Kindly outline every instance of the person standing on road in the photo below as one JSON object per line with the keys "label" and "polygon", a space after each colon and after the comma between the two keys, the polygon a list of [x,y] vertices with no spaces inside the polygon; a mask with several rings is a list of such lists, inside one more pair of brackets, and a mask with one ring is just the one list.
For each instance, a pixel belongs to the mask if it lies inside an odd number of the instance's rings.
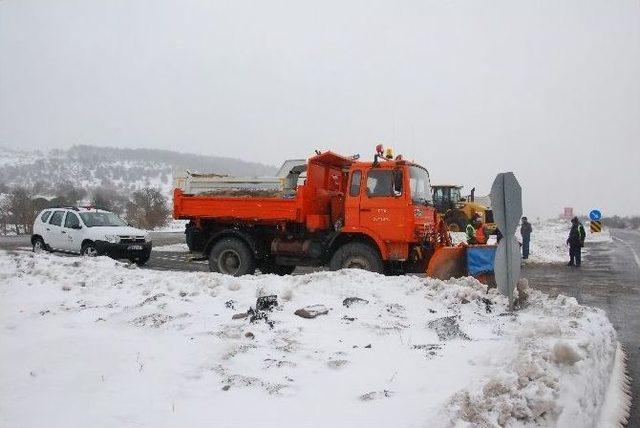
{"label": "person standing on road", "polygon": [[521,228],[520,232],[522,239],[522,259],[528,259],[529,254],[530,236],[532,232],[532,225],[528,222],[527,217],[522,217]]}
{"label": "person standing on road", "polygon": [[586,239],[586,233],[583,225],[578,219],[578,225],[579,223],[578,230],[580,238],[580,246],[581,248],[584,247],[585,237]]}
{"label": "person standing on road", "polygon": [[581,245],[582,241],[579,228],[580,224],[576,216],[571,221],[572,224],[567,241],[566,241],[569,246],[569,252],[570,260],[567,266],[581,266]]}

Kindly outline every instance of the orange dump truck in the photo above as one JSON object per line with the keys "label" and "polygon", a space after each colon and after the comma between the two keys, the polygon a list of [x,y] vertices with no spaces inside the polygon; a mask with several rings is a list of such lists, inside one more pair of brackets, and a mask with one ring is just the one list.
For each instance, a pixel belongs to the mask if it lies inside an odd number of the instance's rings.
{"label": "orange dump truck", "polygon": [[387,274],[428,271],[432,276],[447,278],[461,274],[465,248],[452,247],[447,229],[433,206],[429,174],[425,167],[388,154],[384,156],[380,146],[372,162],[364,162],[327,151],[305,160],[287,162],[278,177],[270,179],[240,179],[214,175],[193,175],[189,178],[179,179],[174,192],[173,218],[190,220],[195,246],[208,260],[210,270],[236,276],[254,273],[257,268],[264,273],[289,274],[298,266],[326,266],[333,270],[344,268],[360,268]]}

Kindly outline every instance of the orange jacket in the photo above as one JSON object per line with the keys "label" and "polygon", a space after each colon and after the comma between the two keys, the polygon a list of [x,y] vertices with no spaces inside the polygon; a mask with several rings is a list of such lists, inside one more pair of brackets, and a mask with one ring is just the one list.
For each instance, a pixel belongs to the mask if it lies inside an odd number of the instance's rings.
{"label": "orange jacket", "polygon": [[482,245],[486,244],[487,240],[487,238],[485,233],[485,229],[482,225],[476,229],[475,237],[478,244]]}

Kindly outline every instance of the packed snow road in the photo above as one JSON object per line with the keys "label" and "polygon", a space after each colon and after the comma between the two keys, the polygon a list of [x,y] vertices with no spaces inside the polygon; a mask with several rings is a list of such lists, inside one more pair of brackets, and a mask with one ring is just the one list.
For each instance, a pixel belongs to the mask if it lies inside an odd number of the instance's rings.
{"label": "packed snow road", "polygon": [[[605,418],[614,407],[605,398],[617,383],[611,383],[612,373],[619,373],[619,354],[615,332],[604,312],[580,305],[572,298],[552,298],[532,289],[524,306],[516,313],[506,312],[507,299],[472,279],[444,281],[407,276],[387,277],[356,270],[292,276],[259,275],[237,278],[212,273],[156,271],[104,258],[62,257],[18,251],[0,252],[0,426],[15,427],[145,426],[288,427],[317,426],[417,427],[476,426],[610,426]],[[256,297],[278,295],[277,308],[242,316],[249,307],[256,308]],[[295,312],[304,308],[322,313],[312,320],[298,316]]]}

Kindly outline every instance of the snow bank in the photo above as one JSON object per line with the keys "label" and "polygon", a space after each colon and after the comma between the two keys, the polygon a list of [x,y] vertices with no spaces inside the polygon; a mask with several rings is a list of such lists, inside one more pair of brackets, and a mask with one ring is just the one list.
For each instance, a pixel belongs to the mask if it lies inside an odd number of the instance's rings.
{"label": "snow bank", "polygon": [[183,252],[185,253],[190,252],[186,243],[177,243],[175,244],[171,244],[159,246],[154,246],[152,250],[154,251],[167,252]]}
{"label": "snow bank", "polygon": [[[218,427],[383,426],[388,427],[492,425],[529,426],[590,426],[598,419],[616,355],[616,334],[602,311],[581,306],[572,298],[550,299],[538,291],[530,291],[527,306],[514,314],[506,313],[506,299],[469,278],[446,282],[409,276],[389,277],[353,270],[284,277],[265,275],[236,278],[211,273],[151,271],[101,257],[93,259],[0,252],[0,426],[40,427],[85,426],[213,426]],[[255,306],[257,296],[277,294],[279,305],[264,317],[232,319],[233,315]],[[293,311],[311,305],[325,305],[329,313],[310,320],[296,316]]]}
{"label": "snow bank", "polygon": [[168,223],[164,226],[152,230],[155,232],[167,232],[171,233],[176,232],[185,232],[185,227],[188,222],[187,220],[180,220],[170,219]]}
{"label": "snow bank", "polygon": [[[532,222],[533,230],[530,243],[530,257],[523,263],[567,263],[569,258],[568,255],[568,247],[566,242],[569,232],[571,226],[569,221],[554,219]],[[589,243],[595,242],[606,243],[613,242],[608,229],[605,228],[601,233],[591,233],[589,230],[589,225],[585,223],[586,239],[587,244],[583,250],[583,254],[587,255],[589,251]],[[519,228],[515,235],[521,240]]]}

